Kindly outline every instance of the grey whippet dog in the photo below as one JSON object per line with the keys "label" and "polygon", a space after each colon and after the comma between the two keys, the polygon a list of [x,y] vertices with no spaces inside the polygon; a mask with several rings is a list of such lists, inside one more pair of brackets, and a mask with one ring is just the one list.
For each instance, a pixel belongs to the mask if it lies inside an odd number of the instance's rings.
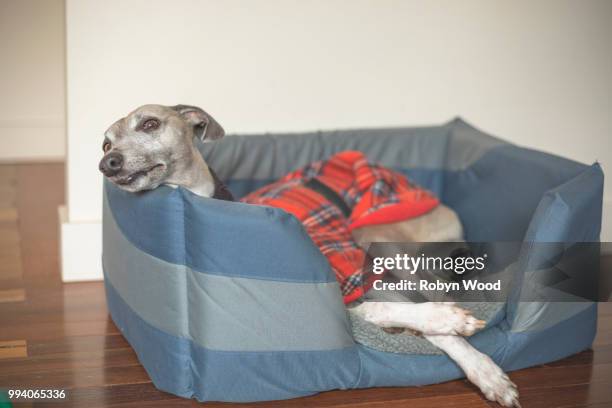
{"label": "grey whippet dog", "polygon": [[[195,137],[205,142],[218,140],[224,136],[224,130],[214,118],[198,107],[183,105],[172,106],[144,105],[115,122],[105,133],[103,145],[104,155],[99,164],[100,171],[112,182],[126,191],[135,192],[153,189],[163,184],[183,187],[202,197],[210,197],[232,200],[231,195],[218,179],[199,153],[193,142]],[[484,327],[484,322],[476,319],[468,312],[451,303],[369,302],[365,301],[351,310],[367,320],[383,328],[406,328],[420,333],[433,344],[442,350],[461,367],[470,381],[480,388],[486,398],[507,407],[519,407],[517,388],[499,366],[486,355],[478,351],[463,338]],[[357,242],[408,242],[459,241],[463,239],[463,232],[460,221],[453,210],[441,205],[422,217],[396,223],[358,229],[353,233]]]}

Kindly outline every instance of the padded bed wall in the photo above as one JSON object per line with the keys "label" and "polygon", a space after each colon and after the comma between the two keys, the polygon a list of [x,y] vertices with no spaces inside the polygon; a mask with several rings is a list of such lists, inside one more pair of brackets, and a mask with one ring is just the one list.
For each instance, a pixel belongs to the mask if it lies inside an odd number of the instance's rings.
{"label": "padded bed wall", "polygon": [[[199,400],[250,401],[291,398],[338,388],[426,384],[457,378],[463,375],[446,356],[383,353],[354,343],[338,287],[327,263],[296,220],[280,210],[201,198],[183,189],[160,188],[143,194],[129,194],[105,183],[103,259],[109,308],[114,321],[133,347],[158,389]],[[539,152],[520,148],[484,134],[458,119],[439,127],[346,131],[291,135],[230,136],[215,144],[200,146],[208,162],[239,197],[302,165],[346,149],[362,150],[373,160],[400,171],[439,195],[443,201],[457,210],[466,228],[468,241],[598,241],[601,218],[602,174],[598,165],[588,166]],[[508,304],[505,320],[469,338],[471,343],[491,356],[506,369],[515,369],[556,359],[590,347],[595,332],[596,308],[591,304],[522,304],[514,300]],[[533,255],[525,252],[519,274],[527,270]]]}

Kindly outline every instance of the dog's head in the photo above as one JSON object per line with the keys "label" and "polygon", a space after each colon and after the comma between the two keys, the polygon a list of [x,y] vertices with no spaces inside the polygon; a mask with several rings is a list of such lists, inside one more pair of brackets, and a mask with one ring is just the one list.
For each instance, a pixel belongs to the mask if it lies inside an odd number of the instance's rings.
{"label": "dog's head", "polygon": [[192,164],[198,152],[193,144],[194,137],[204,141],[213,141],[224,137],[224,130],[210,115],[198,107],[183,105],[170,106],[154,105],[143,105],[116,122],[106,131],[102,147],[104,154],[99,164],[99,170],[112,182],[123,189],[132,192],[153,189],[166,182],[171,183],[174,176]]}

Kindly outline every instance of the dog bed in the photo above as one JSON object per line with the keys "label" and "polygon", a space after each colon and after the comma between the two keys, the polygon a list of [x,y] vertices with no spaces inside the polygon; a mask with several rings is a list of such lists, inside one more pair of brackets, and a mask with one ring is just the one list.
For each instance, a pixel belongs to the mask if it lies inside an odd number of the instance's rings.
{"label": "dog bed", "polygon": [[[252,401],[294,398],[334,389],[419,385],[442,382],[464,376],[449,358],[424,345],[405,348],[374,338],[356,338],[330,266],[295,219],[279,209],[201,198],[181,188],[162,187],[142,194],[127,193],[105,181],[103,225],[103,264],[108,305],[112,318],[132,347],[158,389],[202,401]],[[489,136],[458,119],[440,126],[412,128],[354,130],[283,135],[229,136],[217,143],[200,145],[201,153],[238,198],[296,168],[344,150],[360,150],[373,160],[403,173],[430,190],[460,215],[468,241],[558,242],[599,241],[603,179],[599,164],[587,165],[516,146]],[[596,330],[596,303],[517,302],[520,287],[483,330],[468,340],[508,371],[556,360],[590,347]],[[526,246],[513,273],[523,278],[536,258],[537,246]]]}

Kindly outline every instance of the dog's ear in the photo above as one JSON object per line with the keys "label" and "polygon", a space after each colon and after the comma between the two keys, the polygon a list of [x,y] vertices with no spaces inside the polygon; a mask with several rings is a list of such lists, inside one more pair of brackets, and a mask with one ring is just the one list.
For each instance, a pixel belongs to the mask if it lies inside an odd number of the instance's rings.
{"label": "dog's ear", "polygon": [[222,138],[225,134],[224,130],[218,122],[211,116],[199,107],[184,105],[177,105],[170,108],[176,111],[189,123],[193,126],[193,132],[194,136],[205,142],[218,140]]}

